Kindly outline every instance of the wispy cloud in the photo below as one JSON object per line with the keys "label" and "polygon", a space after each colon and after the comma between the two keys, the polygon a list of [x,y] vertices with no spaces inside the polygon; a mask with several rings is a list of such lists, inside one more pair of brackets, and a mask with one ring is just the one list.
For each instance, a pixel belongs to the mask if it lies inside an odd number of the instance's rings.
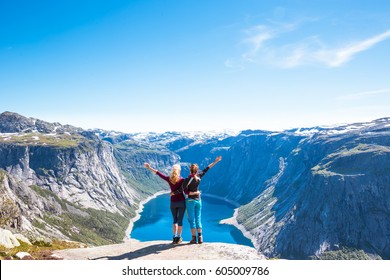
{"label": "wispy cloud", "polygon": [[229,72],[237,72],[241,71],[245,69],[244,63],[240,60],[226,59],[224,63],[225,67],[230,68],[231,71]]}
{"label": "wispy cloud", "polygon": [[360,99],[372,96],[380,95],[385,94],[390,94],[390,88],[386,88],[388,89],[382,89],[370,91],[361,92],[347,95],[340,96],[336,99],[341,100],[353,100]]}
{"label": "wispy cloud", "polygon": [[[283,68],[292,68],[304,65],[323,65],[333,68],[340,67],[352,59],[358,54],[368,50],[383,41],[390,39],[390,29],[380,34],[351,43],[347,42],[337,47],[332,46],[323,42],[318,34],[316,34],[293,41],[289,38],[294,38],[294,32],[302,25],[303,21],[299,23],[283,24],[270,22],[268,25],[257,25],[247,29],[244,32],[245,36],[240,44],[244,48],[240,56],[241,61],[239,64],[242,68],[244,63],[264,63]],[[228,67],[234,67],[234,64],[230,63]],[[237,61],[237,59],[229,59],[229,61]]]}
{"label": "wispy cloud", "polygon": [[257,53],[264,45],[266,41],[270,40],[276,36],[277,34],[276,32],[268,27],[263,25],[259,25],[251,28],[252,29],[246,30],[246,32],[249,36],[244,39],[242,43],[250,46],[250,49],[246,52],[242,54],[242,58],[249,61],[252,61],[252,57],[254,57]]}
{"label": "wispy cloud", "polygon": [[269,47],[266,43],[279,37],[284,33],[291,32],[296,28],[297,24],[286,24],[274,23],[271,25],[257,25],[247,29],[243,31],[246,35],[246,36],[241,43],[246,49],[246,51],[242,53],[241,58],[246,61],[251,62],[256,62],[258,55],[265,52],[270,51]]}
{"label": "wispy cloud", "polygon": [[322,62],[331,67],[337,67],[342,65],[352,59],[355,55],[359,53],[367,50],[379,43],[390,38],[390,30],[389,30],[373,37],[344,46],[337,49],[329,50],[320,50],[314,53],[314,58],[321,62]]}

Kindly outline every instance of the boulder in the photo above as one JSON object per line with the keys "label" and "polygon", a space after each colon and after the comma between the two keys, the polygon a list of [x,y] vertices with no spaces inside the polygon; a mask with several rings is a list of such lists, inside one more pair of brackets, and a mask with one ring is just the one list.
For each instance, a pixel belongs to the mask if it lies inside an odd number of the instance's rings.
{"label": "boulder", "polygon": [[27,239],[24,235],[20,234],[14,234],[14,237],[18,240],[28,244],[28,245],[32,245],[28,238]]}
{"label": "boulder", "polygon": [[11,231],[3,229],[0,229],[0,245],[5,247],[8,248],[12,248],[20,246],[20,244],[19,242],[12,233]]}
{"label": "boulder", "polygon": [[14,256],[18,259],[23,260],[33,260],[33,259],[29,253],[25,252],[19,252]]}
{"label": "boulder", "polygon": [[48,247],[52,246],[52,242],[49,238],[41,236],[32,236],[30,239],[32,244],[37,246],[44,247]]}

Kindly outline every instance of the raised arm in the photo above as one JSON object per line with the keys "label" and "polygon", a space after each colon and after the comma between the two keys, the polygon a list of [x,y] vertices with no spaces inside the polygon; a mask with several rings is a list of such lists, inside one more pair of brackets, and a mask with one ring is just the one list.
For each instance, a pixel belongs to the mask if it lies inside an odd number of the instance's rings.
{"label": "raised arm", "polygon": [[163,174],[157,170],[151,167],[148,163],[144,163],[144,166],[152,172],[156,174],[161,178],[167,182],[169,183],[169,177],[167,175]]}
{"label": "raised arm", "polygon": [[152,168],[148,163],[144,163],[144,166],[152,172],[155,173],[157,173],[157,170]]}
{"label": "raised arm", "polygon": [[222,160],[222,156],[217,156],[219,157],[215,157],[217,158],[210,164],[208,166],[209,169],[216,165],[218,162]]}

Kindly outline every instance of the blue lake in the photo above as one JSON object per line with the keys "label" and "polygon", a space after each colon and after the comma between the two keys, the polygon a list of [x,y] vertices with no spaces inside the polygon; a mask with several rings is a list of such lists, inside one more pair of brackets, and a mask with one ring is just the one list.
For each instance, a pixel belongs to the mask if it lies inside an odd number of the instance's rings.
{"label": "blue lake", "polygon": [[[237,228],[231,225],[219,224],[220,220],[232,217],[234,212],[235,206],[223,200],[205,196],[202,196],[202,214],[203,236],[205,242],[221,242],[245,245],[253,247],[251,241],[244,236]],[[132,238],[142,241],[165,240],[172,240],[172,218],[170,210],[170,199],[169,194],[163,194],[145,204],[139,220],[135,222],[131,235]],[[188,221],[185,214],[183,221],[183,242],[191,240],[191,235]]]}

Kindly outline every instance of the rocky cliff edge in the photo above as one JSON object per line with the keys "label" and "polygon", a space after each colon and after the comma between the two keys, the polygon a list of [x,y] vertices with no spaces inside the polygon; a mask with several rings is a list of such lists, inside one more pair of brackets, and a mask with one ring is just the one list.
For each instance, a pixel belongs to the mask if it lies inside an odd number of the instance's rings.
{"label": "rocky cliff edge", "polygon": [[174,246],[170,241],[156,241],[142,242],[132,239],[124,243],[88,248],[82,248],[54,251],[53,253],[58,257],[67,260],[134,260],[132,259],[143,260],[265,260],[264,256],[259,254],[255,249],[247,246],[223,243],[214,243],[192,244],[185,242]]}

